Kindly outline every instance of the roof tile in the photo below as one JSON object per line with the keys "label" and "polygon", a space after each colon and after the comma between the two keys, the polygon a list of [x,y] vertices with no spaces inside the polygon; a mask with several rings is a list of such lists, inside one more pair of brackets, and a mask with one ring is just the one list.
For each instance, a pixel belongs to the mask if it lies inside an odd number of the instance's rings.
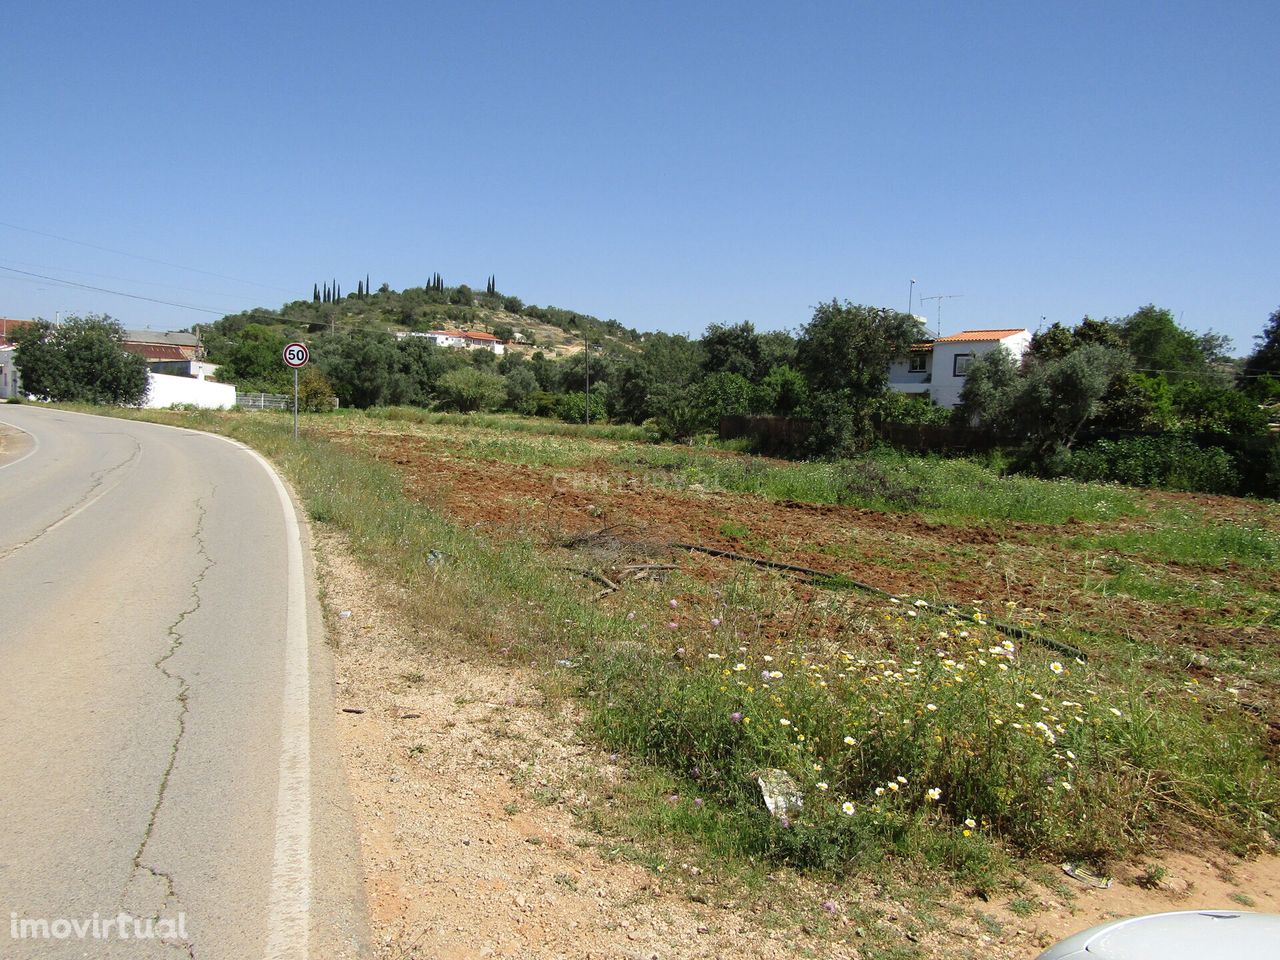
{"label": "roof tile", "polygon": [[1024,328],[1011,328],[1007,329],[973,330],[967,330],[943,337],[938,338],[935,343],[998,341],[1017,334],[1029,332]]}

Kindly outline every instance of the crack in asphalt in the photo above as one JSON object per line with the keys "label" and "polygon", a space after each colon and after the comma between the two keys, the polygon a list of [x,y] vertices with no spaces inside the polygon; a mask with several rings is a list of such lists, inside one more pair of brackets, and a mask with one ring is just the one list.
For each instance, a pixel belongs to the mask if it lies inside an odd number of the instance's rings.
{"label": "crack in asphalt", "polygon": [[81,497],[54,520],[32,536],[0,553],[0,562],[8,559],[19,551],[37,541],[70,518],[109,490],[101,490],[108,476],[133,464],[143,451],[141,445],[133,436],[121,433],[115,435],[127,437],[134,445],[132,453],[123,461],[90,473],[91,483],[89,487]]}
{"label": "crack in asphalt", "polygon": [[[202,497],[194,501],[198,512],[196,527],[192,537],[197,546],[197,556],[202,557],[205,563],[191,583],[192,605],[180,612],[176,619],[166,629],[170,647],[152,664],[165,678],[178,684],[178,691],[175,698],[179,706],[177,732],[171,745],[167,764],[161,777],[155,801],[141,841],[133,857],[133,868],[122,899],[127,896],[128,888],[143,873],[162,882],[165,890],[165,902],[180,907],[183,899],[178,895],[173,875],[144,861],[146,850],[151,840],[156,824],[186,731],[189,687],[188,681],[179,673],[170,670],[166,665],[182,647],[185,638],[181,630],[182,624],[202,607],[200,587],[215,562],[209,555],[204,537],[204,527],[208,512]],[[182,948],[190,958],[195,959],[195,944],[189,940],[179,941],[165,940],[166,945]],[[212,497],[217,490],[214,486],[208,496]],[[159,911],[152,919],[160,920]]]}

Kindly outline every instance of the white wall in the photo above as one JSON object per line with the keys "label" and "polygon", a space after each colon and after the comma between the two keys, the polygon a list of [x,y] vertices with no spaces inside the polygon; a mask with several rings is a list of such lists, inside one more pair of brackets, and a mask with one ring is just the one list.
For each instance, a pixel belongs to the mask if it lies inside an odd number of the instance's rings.
{"label": "white wall", "polygon": [[909,393],[922,393],[929,392],[929,381],[931,373],[932,352],[917,351],[911,356],[922,356],[925,361],[925,369],[920,371],[910,371],[909,359],[904,358],[891,362],[889,374],[889,387],[893,390]]}
{"label": "white wall", "polygon": [[228,409],[236,405],[236,391],[234,385],[185,377],[167,375],[148,372],[149,388],[144,406],[150,408],[166,408],[176,404],[192,404],[200,408]]}
{"label": "white wall", "polygon": [[14,359],[17,350],[12,347],[2,347],[0,351],[0,400],[20,396],[20,383],[19,376]]}

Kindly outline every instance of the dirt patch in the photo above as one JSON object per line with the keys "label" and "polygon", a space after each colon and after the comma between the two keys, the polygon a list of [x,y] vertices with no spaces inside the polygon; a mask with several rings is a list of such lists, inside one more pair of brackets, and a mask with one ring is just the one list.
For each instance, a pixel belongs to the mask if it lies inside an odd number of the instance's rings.
{"label": "dirt patch", "polygon": [[[1273,644],[1280,634],[1272,623],[1249,624],[1253,611],[1227,595],[1203,607],[1146,600],[1106,588],[1112,574],[1099,564],[1099,552],[1071,547],[1073,538],[1116,532],[1132,521],[1105,524],[1073,522],[1059,526],[1007,522],[996,526],[946,524],[908,513],[888,513],[854,507],[771,500],[749,495],[707,491],[695,484],[677,490],[641,470],[627,470],[599,456],[566,468],[495,463],[459,455],[457,437],[383,433],[333,437],[393,465],[404,475],[407,494],[497,536],[523,536],[548,544],[601,528],[627,529],[647,543],[694,542],[840,574],[894,593],[969,604],[1012,602],[1044,618],[1085,630],[1109,627],[1150,645],[1216,649],[1224,642],[1252,645]],[[1181,494],[1152,494],[1153,502],[1224,516],[1234,508],[1236,521],[1275,520],[1274,507],[1246,501]],[[1149,575],[1194,591],[1205,577],[1199,571],[1156,561],[1124,561]],[[722,577],[728,565],[701,565]]]}
{"label": "dirt patch", "polygon": [[13,462],[27,454],[32,448],[34,444],[30,436],[24,432],[6,424],[0,422],[0,466]]}
{"label": "dirt patch", "polygon": [[[1048,867],[1045,876],[1054,878],[1053,889],[1035,882],[1022,895],[1007,898],[990,912],[1001,924],[1034,929],[1039,936],[1053,942],[1095,925],[1119,918],[1179,910],[1248,910],[1273,913],[1280,912],[1280,857],[1266,856],[1247,862],[1225,855],[1207,856],[1185,853],[1170,853],[1153,857],[1146,865],[1124,865],[1116,869],[1110,889],[1097,889],[1061,875],[1055,876],[1056,867]],[[1025,906],[1033,912],[1024,918],[1014,911]],[[1063,891],[1070,891],[1070,898],[1064,901]]]}
{"label": "dirt patch", "polygon": [[[427,626],[406,624],[394,614],[395,600],[371,582],[335,537],[322,532],[317,536],[326,609],[336,647],[340,739],[355,800],[377,956],[381,958],[594,957],[779,957],[795,955],[796,943],[729,910],[691,901],[686,884],[715,879],[695,868],[672,862],[659,872],[618,858],[619,842],[582,829],[570,808],[586,808],[600,799],[581,792],[584,778],[607,786],[625,772],[577,738],[577,719],[568,707],[550,707],[520,666],[459,657]],[[828,950],[829,943],[801,936],[806,948],[837,957],[857,954]]]}

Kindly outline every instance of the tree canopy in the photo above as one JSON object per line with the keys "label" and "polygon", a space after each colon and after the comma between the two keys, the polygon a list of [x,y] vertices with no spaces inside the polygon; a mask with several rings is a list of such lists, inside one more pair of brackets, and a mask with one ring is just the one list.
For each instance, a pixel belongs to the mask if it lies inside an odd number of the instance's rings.
{"label": "tree canopy", "polygon": [[911,316],[895,310],[834,301],[820,304],[798,338],[797,365],[808,381],[815,422],[814,440],[820,451],[845,452],[863,448],[872,441],[872,402],[887,390],[890,363],[907,354],[910,345],[921,336],[920,324]]}
{"label": "tree canopy", "polygon": [[1247,376],[1256,376],[1268,374],[1280,377],[1280,308],[1277,308],[1269,317],[1262,333],[1254,337],[1257,344],[1256,348],[1246,361],[1243,372]]}
{"label": "tree canopy", "polygon": [[708,374],[725,373],[735,374],[753,382],[766,371],[762,370],[762,355],[760,341],[750,321],[732,325],[711,324],[706,330],[702,339],[704,355],[704,367]]}
{"label": "tree canopy", "polygon": [[137,406],[145,401],[149,385],[145,360],[122,347],[124,333],[120,324],[107,315],[90,314],[83,317],[71,316],[58,325],[41,319],[19,335],[15,361],[25,391],[35,396],[60,401]]}

